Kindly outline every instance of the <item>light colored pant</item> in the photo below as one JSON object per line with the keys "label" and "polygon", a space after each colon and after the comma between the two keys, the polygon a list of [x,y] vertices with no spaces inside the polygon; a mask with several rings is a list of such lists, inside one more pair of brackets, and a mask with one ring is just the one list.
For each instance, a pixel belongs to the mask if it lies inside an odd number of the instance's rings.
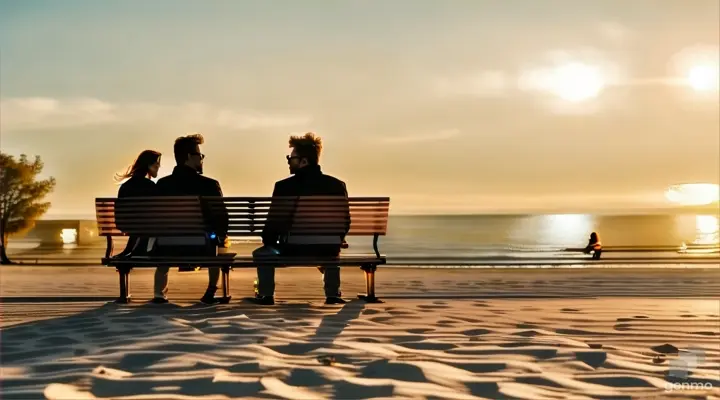
{"label": "light colored pant", "polygon": [[[159,298],[166,298],[168,290],[168,276],[170,267],[165,266],[163,267],[157,267],[154,276],[154,297]],[[219,267],[208,268],[208,288],[217,288],[221,270]]]}
{"label": "light colored pant", "polygon": [[[339,266],[325,266],[319,269],[323,275],[324,291],[326,297],[340,297],[340,270]],[[275,267],[257,267],[258,291],[258,295],[263,296],[274,296],[275,282]],[[267,246],[263,246],[253,251],[253,257],[258,257],[278,255],[274,248]]]}

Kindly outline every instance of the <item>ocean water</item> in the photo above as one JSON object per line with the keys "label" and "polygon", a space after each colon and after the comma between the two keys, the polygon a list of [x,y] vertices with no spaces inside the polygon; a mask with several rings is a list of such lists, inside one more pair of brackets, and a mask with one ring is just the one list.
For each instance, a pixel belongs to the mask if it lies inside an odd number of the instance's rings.
{"label": "ocean water", "polygon": [[[552,215],[496,215],[392,216],[389,221],[387,236],[381,238],[379,244],[381,251],[391,257],[461,257],[465,258],[516,255],[520,253],[537,256],[586,246],[590,232],[598,232],[604,247],[676,247],[682,244],[717,244],[719,240],[719,215],[612,215],[556,214]],[[371,243],[365,238],[350,237],[348,241],[353,249],[371,250]]]}
{"label": "ocean water", "polygon": [[[412,259],[429,259],[447,262],[452,259],[487,259],[508,257],[541,258],[568,257],[567,248],[584,248],[592,231],[598,232],[605,248],[620,247],[633,248],[642,247],[665,248],[665,255],[677,255],[676,249],[683,243],[713,245],[719,244],[719,215],[700,215],[683,214],[677,215],[614,215],[557,214],[553,215],[482,215],[390,216],[387,235],[380,238],[379,249],[393,262]],[[79,248],[74,245],[66,245],[62,248],[38,248],[38,243],[30,237],[25,240],[11,242],[10,249],[12,253],[30,256],[44,254],[72,258],[80,257],[101,258],[105,245],[104,240]],[[350,236],[348,240],[351,253],[372,253],[372,238]],[[260,238],[239,238],[232,247],[241,253],[260,245]],[[623,257],[643,256],[648,257],[648,253],[639,254],[623,253]],[[116,250],[122,249],[125,245],[121,239],[116,242]]]}

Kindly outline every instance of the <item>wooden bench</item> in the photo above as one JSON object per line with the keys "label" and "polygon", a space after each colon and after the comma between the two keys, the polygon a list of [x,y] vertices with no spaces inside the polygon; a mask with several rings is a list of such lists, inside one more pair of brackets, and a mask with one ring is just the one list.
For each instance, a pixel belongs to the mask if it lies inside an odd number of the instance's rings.
{"label": "wooden bench", "polygon": [[[323,266],[327,265],[358,266],[365,272],[366,293],[357,296],[368,302],[381,302],[375,295],[375,274],[378,265],[386,264],[386,257],[378,250],[378,238],[386,234],[389,209],[389,198],[357,197],[347,199],[335,197],[181,197],[96,198],[96,213],[99,236],[106,236],[107,248],[101,264],[117,268],[120,291],[118,302],[125,303],[130,302],[129,273],[134,268],[165,266],[178,267],[188,266],[204,268],[217,267],[222,271],[222,303],[228,303],[231,298],[229,291],[229,273],[233,268]],[[271,256],[258,258],[251,255],[221,254],[216,256],[186,257],[148,256],[113,257],[113,238],[119,236],[137,236],[154,238],[173,237],[212,237],[222,215],[227,215],[228,238],[260,237],[267,223],[271,203],[272,207],[271,221],[283,221],[289,240],[299,243],[338,242],[347,228],[347,214],[349,206],[350,222],[348,236],[371,236],[374,254],[342,254],[337,257],[298,256],[288,257]]]}

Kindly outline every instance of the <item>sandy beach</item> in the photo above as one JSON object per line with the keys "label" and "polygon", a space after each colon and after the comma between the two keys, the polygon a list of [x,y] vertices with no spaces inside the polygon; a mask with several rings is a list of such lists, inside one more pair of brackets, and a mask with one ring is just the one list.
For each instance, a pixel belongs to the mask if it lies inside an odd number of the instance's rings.
{"label": "sandy beach", "polygon": [[[719,268],[459,269],[380,268],[376,290],[385,304],[368,304],[355,300],[345,305],[327,306],[322,304],[321,276],[313,269],[288,269],[277,272],[277,305],[258,306],[240,302],[252,293],[253,270],[234,270],[231,283],[232,304],[215,306],[197,304],[206,283],[206,272],[171,273],[169,305],[150,305],[152,270],[136,270],[131,275],[131,291],[136,301],[128,306],[108,303],[117,293],[117,275],[111,268],[57,267],[1,267],[0,272],[0,296],[2,300],[2,399],[182,399],[273,398],[296,399],[337,398],[549,399],[720,398],[720,272]],[[353,268],[343,272],[343,291],[349,300],[364,289],[361,271]]]}

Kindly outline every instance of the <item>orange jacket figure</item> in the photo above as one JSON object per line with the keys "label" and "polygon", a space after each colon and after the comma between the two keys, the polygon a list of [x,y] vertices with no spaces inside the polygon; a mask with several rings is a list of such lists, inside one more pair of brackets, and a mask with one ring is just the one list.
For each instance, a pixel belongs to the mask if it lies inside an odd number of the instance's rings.
{"label": "orange jacket figure", "polygon": [[585,253],[588,254],[593,251],[593,259],[599,259],[602,251],[602,245],[599,236],[596,232],[591,232],[588,244],[585,249]]}

